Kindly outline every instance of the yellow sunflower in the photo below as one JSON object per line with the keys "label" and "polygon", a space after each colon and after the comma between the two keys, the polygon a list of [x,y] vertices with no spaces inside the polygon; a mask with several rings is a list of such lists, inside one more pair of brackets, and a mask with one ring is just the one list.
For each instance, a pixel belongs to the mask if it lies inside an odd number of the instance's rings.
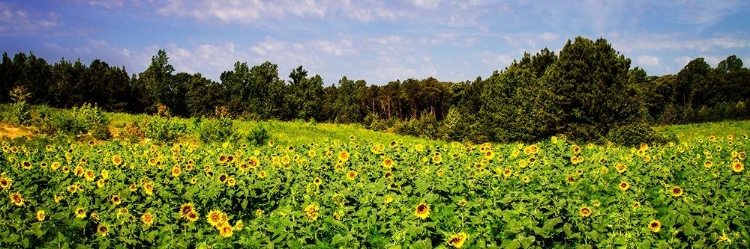
{"label": "yellow sunflower", "polygon": [[195,210],[193,203],[185,203],[180,206],[180,210],[179,213],[181,218],[187,218],[188,214],[193,213]]}
{"label": "yellow sunflower", "polygon": [[734,161],[732,164],[732,170],[737,173],[739,173],[743,171],[744,169],[744,165],[739,161]]}
{"label": "yellow sunflower", "polygon": [[628,182],[624,181],[621,181],[618,186],[619,189],[623,191],[624,191],[628,190],[630,186]]}
{"label": "yellow sunflower", "polygon": [[155,219],[154,215],[148,212],[147,212],[143,214],[140,219],[142,223],[143,223],[145,227],[149,227],[150,226],[154,223],[154,219]]}
{"label": "yellow sunflower", "polygon": [[312,203],[311,202],[304,210],[305,214],[309,220],[314,221],[318,218],[320,214],[319,212],[319,208],[316,204]]}
{"label": "yellow sunflower", "polygon": [[45,220],[46,216],[45,211],[43,210],[38,210],[36,213],[36,217],[38,221],[42,221]]}
{"label": "yellow sunflower", "polygon": [[108,225],[104,223],[102,223],[97,226],[97,233],[101,234],[102,238],[103,237],[107,236],[110,230]]}
{"label": "yellow sunflower", "polygon": [[81,218],[81,219],[86,217],[86,214],[85,209],[79,207],[75,209],[74,213],[77,218]]}
{"label": "yellow sunflower", "polygon": [[464,244],[468,238],[468,236],[465,232],[461,232],[457,234],[455,234],[450,236],[447,241],[446,241],[448,245],[453,247],[456,248],[461,248]]}
{"label": "yellow sunflower", "polygon": [[419,218],[424,220],[424,219],[428,218],[428,217],[430,213],[430,207],[425,203],[420,203],[415,209],[415,216],[417,216]]}
{"label": "yellow sunflower", "polygon": [[5,189],[3,190],[8,190],[10,189],[12,185],[12,181],[11,179],[6,177],[2,177],[1,179],[0,177],[0,188]]}
{"label": "yellow sunflower", "polygon": [[394,162],[391,158],[385,158],[382,163],[383,167],[384,167],[388,169],[392,168],[393,167],[395,163]]}
{"label": "yellow sunflower", "polygon": [[221,221],[221,216],[222,212],[218,210],[211,210],[207,216],[207,222],[213,226],[217,226]]}
{"label": "yellow sunflower", "polygon": [[113,195],[111,199],[111,200],[113,204],[113,205],[117,206],[117,205],[121,204],[121,197],[120,199],[119,195]]}
{"label": "yellow sunflower", "polygon": [[357,174],[357,172],[353,170],[350,170],[346,175],[347,179],[352,180],[354,180],[356,178]]}
{"label": "yellow sunflower", "polygon": [[221,236],[225,238],[230,237],[233,235],[233,228],[231,225],[227,224],[222,224],[221,226],[217,228],[219,231]]}
{"label": "yellow sunflower", "polygon": [[673,186],[675,187],[672,187],[671,192],[670,190],[671,195],[677,197],[681,196],[684,192],[684,191],[681,187],[677,186]]}
{"label": "yellow sunflower", "polygon": [[23,206],[24,204],[24,200],[20,194],[21,193],[16,192],[12,194],[11,193],[10,198],[14,205],[19,206]]}
{"label": "yellow sunflower", "polygon": [[662,226],[660,221],[656,220],[651,220],[648,226],[651,231],[657,233],[660,231]]}
{"label": "yellow sunflower", "polygon": [[589,217],[591,215],[592,211],[589,207],[585,206],[579,210],[580,215],[585,218],[585,217]]}

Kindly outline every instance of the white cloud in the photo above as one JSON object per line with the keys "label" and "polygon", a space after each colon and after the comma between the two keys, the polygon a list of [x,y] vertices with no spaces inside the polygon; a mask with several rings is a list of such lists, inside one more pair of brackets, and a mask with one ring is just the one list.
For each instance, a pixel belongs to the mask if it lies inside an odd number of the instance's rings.
{"label": "white cloud", "polygon": [[439,5],[440,1],[441,0],[411,0],[411,3],[415,6],[425,9],[434,9]]}
{"label": "white cloud", "polygon": [[691,57],[686,56],[682,56],[674,59],[674,60],[677,64],[677,68],[682,68],[689,63],[692,59]]}
{"label": "white cloud", "polygon": [[660,58],[655,56],[644,55],[642,56],[638,56],[636,60],[637,63],[641,65],[646,66],[656,67],[660,66]]}
{"label": "white cloud", "polygon": [[13,4],[0,2],[0,32],[1,36],[8,36],[25,35],[27,36],[40,34],[40,33],[53,30],[61,25],[60,21],[61,17],[59,13],[51,11],[45,12],[30,12],[26,10],[16,8]]}
{"label": "white cloud", "polygon": [[740,49],[750,47],[750,40],[743,34],[718,35],[713,37],[700,38],[692,37],[691,35],[678,33],[664,34],[623,34],[613,33],[608,41],[612,43],[615,49],[629,53],[634,51],[655,50],[653,51],[668,50],[691,50],[704,52],[722,49]]}

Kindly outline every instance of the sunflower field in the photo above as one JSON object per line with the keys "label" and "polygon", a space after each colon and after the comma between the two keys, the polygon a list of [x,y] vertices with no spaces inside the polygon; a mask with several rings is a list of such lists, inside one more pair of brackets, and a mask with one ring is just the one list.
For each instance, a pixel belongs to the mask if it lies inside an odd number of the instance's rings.
{"label": "sunflower field", "polygon": [[297,248],[539,248],[562,247],[601,248],[687,247],[750,248],[750,170],[744,169],[750,142],[746,134],[706,137],[689,142],[660,145],[645,144],[632,148],[604,145],[577,145],[559,136],[534,144],[405,143],[399,140],[382,143],[354,136],[343,140],[324,140],[303,144],[278,144],[271,141],[260,147],[239,143],[182,143],[166,144],[128,143],[119,141],[53,142],[46,140],[2,140],[0,159],[0,248],[264,248],[268,247]]}

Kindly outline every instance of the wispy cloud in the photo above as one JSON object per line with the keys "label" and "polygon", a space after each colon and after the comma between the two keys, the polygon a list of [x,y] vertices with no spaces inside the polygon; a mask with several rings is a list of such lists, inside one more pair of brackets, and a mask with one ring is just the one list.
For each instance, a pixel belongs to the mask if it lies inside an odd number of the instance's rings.
{"label": "wispy cloud", "polygon": [[60,20],[62,16],[58,13],[53,11],[39,12],[28,11],[23,9],[18,8],[12,4],[8,3],[0,2],[0,36],[31,35],[36,35],[42,32],[49,31],[61,26]]}
{"label": "wispy cloud", "polygon": [[644,66],[656,67],[660,66],[660,58],[655,56],[644,55],[642,56],[638,56],[636,60],[637,63]]}

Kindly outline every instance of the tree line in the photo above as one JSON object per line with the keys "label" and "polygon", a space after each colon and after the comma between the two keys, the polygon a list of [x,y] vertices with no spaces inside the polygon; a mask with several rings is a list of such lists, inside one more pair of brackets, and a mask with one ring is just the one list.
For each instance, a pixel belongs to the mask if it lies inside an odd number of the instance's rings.
{"label": "tree line", "polygon": [[266,120],[270,119],[346,123],[359,123],[374,130],[389,130],[403,134],[450,140],[493,141],[531,141],[558,134],[579,140],[613,140],[626,143],[647,139],[653,134],[648,125],[677,124],[712,121],[748,119],[750,112],[745,105],[750,97],[750,71],[736,55],[729,56],[714,69],[702,58],[693,59],[677,74],[650,77],[644,69],[630,66],[631,61],[617,51],[603,38],[595,40],[578,37],[567,42],[558,55],[546,48],[535,54],[526,53],[503,70],[494,71],[487,79],[479,77],[472,81],[444,82],[434,78],[397,80],[384,85],[368,85],[366,81],[342,77],[336,84],[326,85],[320,75],[312,75],[301,66],[292,70],[286,79],[281,77],[277,65],[270,62],[252,66],[245,62],[236,62],[233,69],[222,73],[218,83],[199,74],[176,72],[164,50],[159,50],[145,71],[129,75],[125,68],[110,65],[98,59],[87,65],[78,60],[74,62],[63,59],[53,64],[33,54],[18,53],[12,58],[4,52],[0,69],[0,103],[12,102],[10,92],[14,89],[23,88],[29,96],[27,103],[68,109],[88,102],[108,111],[135,113],[155,113],[158,106],[167,106],[173,115],[184,117],[215,117],[219,108],[226,111],[222,113],[238,119]]}

